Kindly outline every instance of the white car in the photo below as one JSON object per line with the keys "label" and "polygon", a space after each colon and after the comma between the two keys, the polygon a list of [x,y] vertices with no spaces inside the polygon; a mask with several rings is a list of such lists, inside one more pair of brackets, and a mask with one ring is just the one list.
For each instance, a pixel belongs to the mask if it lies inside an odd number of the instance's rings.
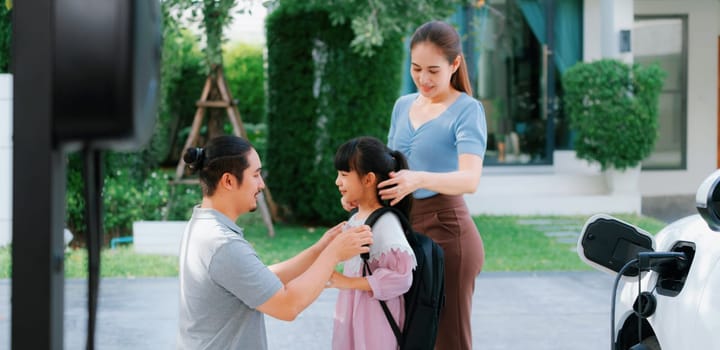
{"label": "white car", "polygon": [[717,170],[702,183],[696,195],[696,204],[699,214],[686,217],[669,224],[654,237],[639,228],[605,214],[593,215],[586,223],[578,241],[577,250],[582,260],[596,269],[616,275],[617,286],[613,290],[611,310],[611,350],[645,349],[658,350],[683,350],[720,349],[720,170]]}

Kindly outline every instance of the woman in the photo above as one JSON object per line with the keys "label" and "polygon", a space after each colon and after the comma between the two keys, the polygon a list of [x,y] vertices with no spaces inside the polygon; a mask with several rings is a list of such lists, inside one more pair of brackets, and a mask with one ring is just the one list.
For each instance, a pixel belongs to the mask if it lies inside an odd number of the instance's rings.
{"label": "woman", "polygon": [[419,92],[400,97],[395,103],[388,138],[388,146],[402,152],[408,159],[410,169],[391,173],[391,178],[379,184],[381,198],[393,205],[408,195],[414,196],[411,219],[415,229],[428,235],[444,249],[446,268],[445,280],[446,303],[441,315],[436,349],[472,349],[471,316],[475,277],[481,272],[484,260],[484,249],[480,235],[468,211],[462,195],[475,192],[479,184],[486,145],[486,123],[483,107],[472,96],[466,65],[462,55],[460,37],[453,27],[444,22],[434,21],[421,25],[412,36],[410,45],[412,77]]}

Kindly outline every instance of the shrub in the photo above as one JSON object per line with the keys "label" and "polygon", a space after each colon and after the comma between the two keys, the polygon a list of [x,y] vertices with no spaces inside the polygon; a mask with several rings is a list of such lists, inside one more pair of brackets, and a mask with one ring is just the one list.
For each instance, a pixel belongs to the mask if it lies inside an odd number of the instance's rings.
{"label": "shrub", "polygon": [[[193,206],[199,203],[202,197],[198,185],[170,185],[170,180],[173,175],[170,170],[162,171],[148,171],[147,175],[139,177],[133,173],[132,167],[120,167],[107,170],[102,191],[103,209],[103,221],[104,237],[106,244],[112,237],[127,236],[131,235],[133,222],[143,220],[187,220],[190,216]],[[67,226],[78,239],[74,245],[82,245],[86,231],[84,220],[85,203],[82,190],[83,182],[79,165],[68,175],[68,187],[76,190],[67,192]],[[70,156],[70,163],[81,164],[79,155],[75,154]],[[109,163],[120,164],[122,162],[110,160]]]}
{"label": "shrub", "polygon": [[238,107],[243,123],[248,123],[255,124],[264,122],[265,118],[265,104],[264,77],[263,58],[262,47],[239,43],[228,48],[224,54],[224,69],[225,77],[233,98],[238,101]]}
{"label": "shrub", "polygon": [[645,67],[636,64],[631,66],[616,60],[606,59],[592,62],[579,62],[564,73],[562,80],[565,96],[564,100],[565,110],[570,118],[570,125],[577,133],[574,141],[577,157],[599,163],[603,171],[610,167],[620,170],[635,167],[652,152],[658,131],[658,99],[665,73],[656,65]]}

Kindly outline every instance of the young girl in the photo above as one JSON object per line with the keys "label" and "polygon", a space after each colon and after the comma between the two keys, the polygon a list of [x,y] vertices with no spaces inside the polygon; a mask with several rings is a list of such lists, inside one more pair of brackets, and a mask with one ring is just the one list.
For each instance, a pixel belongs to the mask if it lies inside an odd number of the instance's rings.
{"label": "young girl", "polygon": [[[397,340],[379,302],[384,300],[401,330],[404,320],[404,302],[403,295],[412,285],[412,272],[417,264],[412,249],[407,241],[399,219],[392,213],[387,213],[380,217],[372,228],[373,238],[368,260],[372,275],[362,277],[363,261],[359,255],[344,262],[344,273],[334,273],[327,286],[340,289],[336,307],[332,344],[334,349],[351,350],[377,350],[397,348]],[[374,137],[357,137],[340,146],[335,157],[335,166],[338,171],[336,183],[345,203],[355,203],[358,210],[348,221],[348,228],[362,225],[371,213],[384,205],[378,194],[377,184],[389,178],[389,172],[407,169],[407,161],[400,152],[390,150],[384,143]],[[409,215],[412,196],[408,196],[394,206]]]}

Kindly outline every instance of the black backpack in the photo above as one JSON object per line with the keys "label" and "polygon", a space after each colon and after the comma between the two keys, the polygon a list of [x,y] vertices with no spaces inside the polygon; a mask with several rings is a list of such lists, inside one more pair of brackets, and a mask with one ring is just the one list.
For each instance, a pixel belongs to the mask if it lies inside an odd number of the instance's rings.
{"label": "black backpack", "polygon": [[[397,209],[390,207],[383,207],[376,210],[366,219],[365,224],[372,227],[381,216],[388,212],[394,213],[401,223],[407,239],[414,252],[417,262],[417,266],[413,272],[413,280],[410,289],[404,294],[405,308],[405,322],[402,331],[392,316],[384,301],[379,301],[398,341],[400,349],[416,350],[425,349],[432,350],[435,344],[438,328],[440,312],[445,303],[444,280],[444,254],[441,247],[426,235],[414,231],[405,215]],[[364,253],[363,258],[364,262],[363,275],[372,274],[368,264],[368,256]]]}

